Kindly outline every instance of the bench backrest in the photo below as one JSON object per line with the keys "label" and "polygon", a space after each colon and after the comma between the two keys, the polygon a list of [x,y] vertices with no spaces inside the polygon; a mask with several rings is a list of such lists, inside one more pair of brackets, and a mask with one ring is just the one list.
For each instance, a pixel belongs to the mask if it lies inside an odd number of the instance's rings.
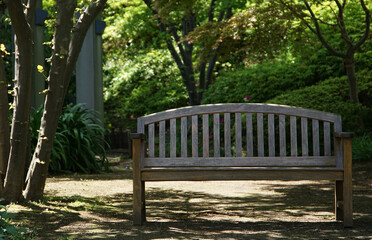
{"label": "bench backrest", "polygon": [[137,132],[145,135],[144,157],[142,167],[242,167],[250,166],[257,167],[267,166],[285,167],[335,167],[342,168],[342,158],[337,156],[340,151],[334,147],[333,133],[342,131],[340,115],[312,110],[281,105],[267,104],[246,104],[220,104],[185,107],[152,114],[139,118],[137,124]]}

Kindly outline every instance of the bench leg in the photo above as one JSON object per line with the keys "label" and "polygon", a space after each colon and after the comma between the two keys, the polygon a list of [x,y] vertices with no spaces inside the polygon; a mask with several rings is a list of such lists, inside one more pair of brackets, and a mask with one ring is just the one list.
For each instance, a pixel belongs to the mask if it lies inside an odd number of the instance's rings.
{"label": "bench leg", "polygon": [[344,219],[343,212],[343,181],[336,181],[335,184],[335,212],[336,220],[342,221]]}
{"label": "bench leg", "polygon": [[145,182],[138,180],[134,181],[133,188],[133,224],[136,225],[143,225],[143,224],[146,220],[145,198]]}
{"label": "bench leg", "polygon": [[346,138],[348,139],[344,139],[344,172],[343,193],[343,205],[344,223],[344,227],[352,227],[353,223],[353,218],[352,197],[352,143],[351,138]]}

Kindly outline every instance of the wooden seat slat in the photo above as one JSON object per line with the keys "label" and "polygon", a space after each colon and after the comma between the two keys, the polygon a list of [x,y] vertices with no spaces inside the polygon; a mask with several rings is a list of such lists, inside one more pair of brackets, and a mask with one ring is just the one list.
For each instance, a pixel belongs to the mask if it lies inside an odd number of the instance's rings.
{"label": "wooden seat slat", "polygon": [[253,125],[252,127],[253,118],[252,113],[247,113],[246,116],[246,129],[247,137],[246,135],[247,149],[247,155],[248,157],[252,157],[253,155]]}
{"label": "wooden seat slat", "polygon": [[308,156],[308,119],[306,118],[301,118],[301,135],[302,141],[301,139],[302,147],[302,156]]}
{"label": "wooden seat slat", "polygon": [[286,128],[285,124],[286,120],[285,119],[285,115],[279,115],[279,138],[280,152],[280,156],[286,156]]}
{"label": "wooden seat slat", "polygon": [[209,157],[209,116],[208,114],[204,114],[203,117],[203,157]]}
{"label": "wooden seat slat", "polygon": [[306,166],[311,167],[321,166],[325,167],[327,166],[331,166],[335,167],[336,165],[335,156],[330,156],[326,157],[322,156],[320,157],[215,157],[203,158],[204,157],[195,158],[144,158],[144,168],[149,167],[190,167],[203,166],[218,167],[223,166],[227,167],[229,166],[234,167],[243,166],[250,167],[267,166],[274,167],[297,166]]}
{"label": "wooden seat slat", "polygon": [[313,118],[312,123],[312,127],[313,145],[313,156],[319,156],[320,154],[319,148],[320,150],[319,143],[319,120],[314,120]]}

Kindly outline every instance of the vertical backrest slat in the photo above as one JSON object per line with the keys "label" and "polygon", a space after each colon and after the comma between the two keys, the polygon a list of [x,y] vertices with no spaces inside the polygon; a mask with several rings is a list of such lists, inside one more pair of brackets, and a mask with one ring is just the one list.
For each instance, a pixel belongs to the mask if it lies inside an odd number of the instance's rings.
{"label": "vertical backrest slat", "polygon": [[149,124],[148,129],[148,136],[149,152],[149,157],[152,158],[153,158],[155,154],[154,155],[155,149],[155,129],[154,124]]}
{"label": "vertical backrest slat", "polygon": [[205,114],[204,116],[203,114],[203,157],[209,157],[209,115]]}
{"label": "vertical backrest slat", "polygon": [[274,114],[268,114],[268,137],[269,151],[269,155],[270,157],[274,157],[275,155],[275,127]]}
{"label": "vertical backrest slat", "polygon": [[225,157],[231,157],[231,139],[230,122],[230,113],[224,113],[224,139],[225,153]]}
{"label": "vertical backrest slat", "polygon": [[181,120],[181,157],[187,157],[187,117],[182,117]]}
{"label": "vertical backrest slat", "polygon": [[301,118],[301,128],[302,146],[302,156],[308,156],[308,119],[306,118]]}
{"label": "vertical backrest slat", "polygon": [[252,117],[252,113],[247,113],[246,116],[246,121],[247,143],[247,157],[253,157],[253,132]]}
{"label": "vertical backrest slat", "polygon": [[279,115],[279,138],[280,152],[280,156],[286,156],[286,136],[285,115]]}
{"label": "vertical backrest slat", "polygon": [[312,127],[313,145],[313,156],[318,156],[320,155],[319,146],[319,121],[314,119],[312,121]]}
{"label": "vertical backrest slat", "polygon": [[159,126],[159,157],[160,157],[164,158],[165,156],[165,121],[160,121]]}
{"label": "vertical backrest slat", "polygon": [[236,113],[235,116],[235,135],[236,153],[236,157],[242,157],[242,140],[241,117],[241,113]]}
{"label": "vertical backrest slat", "polygon": [[330,123],[328,122],[324,122],[324,155],[326,156],[330,156],[331,154],[331,147],[330,130]]}
{"label": "vertical backrest slat", "polygon": [[259,158],[264,156],[264,140],[263,123],[263,114],[261,113],[257,113],[257,148]]}
{"label": "vertical backrest slat", "polygon": [[199,116],[196,115],[192,116],[192,157],[198,157],[198,117]]}
{"label": "vertical backrest slat", "polygon": [[296,116],[290,116],[290,130],[291,148],[291,156],[297,156],[297,129]]}
{"label": "vertical backrest slat", "polygon": [[214,157],[220,157],[220,115],[218,114],[214,114],[213,127],[214,146]]}
{"label": "vertical backrest slat", "polygon": [[176,139],[176,119],[171,119],[170,122],[170,157],[176,157],[176,150],[177,146]]}

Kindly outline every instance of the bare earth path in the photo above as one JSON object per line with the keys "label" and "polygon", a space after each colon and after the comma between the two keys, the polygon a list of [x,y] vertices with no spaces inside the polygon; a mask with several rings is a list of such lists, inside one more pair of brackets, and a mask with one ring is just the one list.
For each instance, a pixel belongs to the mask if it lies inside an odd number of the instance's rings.
{"label": "bare earth path", "polygon": [[372,164],[359,164],[354,167],[354,228],[344,229],[342,223],[334,221],[333,208],[333,184],[327,181],[321,182],[304,181],[294,182],[272,181],[197,182],[167,182],[147,184],[147,224],[142,227],[132,227],[132,191],[131,170],[124,167],[129,164],[128,160],[113,159],[114,165],[112,173],[92,175],[66,175],[49,178],[46,187],[46,199],[42,202],[11,206],[9,211],[18,213],[18,217],[15,221],[36,231],[37,235],[36,239],[372,239]]}

